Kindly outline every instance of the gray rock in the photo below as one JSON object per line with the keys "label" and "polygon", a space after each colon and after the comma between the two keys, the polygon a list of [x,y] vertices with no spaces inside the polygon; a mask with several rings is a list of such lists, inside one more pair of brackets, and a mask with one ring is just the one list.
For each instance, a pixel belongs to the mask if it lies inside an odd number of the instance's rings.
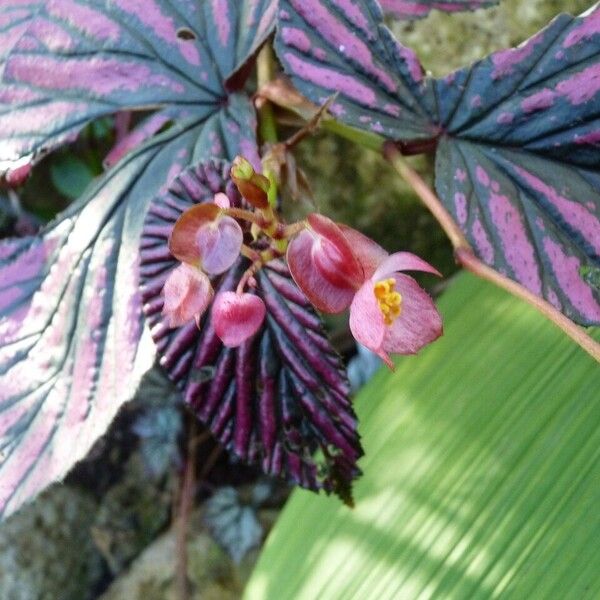
{"label": "gray rock", "polygon": [[84,600],[93,598],[93,591],[103,575],[102,559],[92,540],[90,529],[96,510],[96,502],[82,491],[56,484],[34,502],[26,506],[0,526],[0,599],[8,600]]}

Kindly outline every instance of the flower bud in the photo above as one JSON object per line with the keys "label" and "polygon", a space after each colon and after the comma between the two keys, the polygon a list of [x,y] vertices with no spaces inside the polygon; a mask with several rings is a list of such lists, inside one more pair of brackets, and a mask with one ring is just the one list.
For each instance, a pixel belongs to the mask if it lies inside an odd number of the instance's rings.
{"label": "flower bud", "polygon": [[223,213],[222,209],[214,203],[196,204],[184,212],[177,221],[171,233],[169,241],[169,248],[171,252],[178,260],[192,265],[203,270],[210,275],[218,275],[229,269],[238,258],[243,241],[243,233],[240,226],[235,219]]}
{"label": "flower bud", "polygon": [[268,196],[270,185],[268,178],[261,174],[256,173],[251,163],[241,156],[237,156],[233,162],[231,170],[231,177],[243,198],[253,206],[260,209],[265,209],[269,207],[269,201]]}
{"label": "flower bud", "polygon": [[212,312],[212,323],[216,333],[226,347],[237,347],[258,332],[265,318],[266,308],[262,299],[255,295],[247,293],[223,292],[217,295],[214,302]]}
{"label": "flower bud", "polygon": [[166,318],[168,325],[173,328],[183,326],[194,318],[198,322],[210,303],[214,293],[208,276],[200,271],[186,264],[181,264],[171,272],[165,283],[163,290],[164,303],[163,308],[163,314]]}

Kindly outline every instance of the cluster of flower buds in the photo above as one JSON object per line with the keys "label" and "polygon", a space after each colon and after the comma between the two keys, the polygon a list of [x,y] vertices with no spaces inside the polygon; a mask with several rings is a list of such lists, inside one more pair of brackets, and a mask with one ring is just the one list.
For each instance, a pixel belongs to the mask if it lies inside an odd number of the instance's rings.
{"label": "cluster of flower buds", "polygon": [[[273,209],[274,183],[254,169],[247,160],[237,156],[232,167],[231,176],[241,195],[254,210],[232,208],[225,194],[217,194],[211,203],[198,204],[184,212],[174,226],[169,243],[170,251],[182,264],[171,273],[164,286],[164,313],[171,327],[177,327],[193,319],[198,323],[212,301],[212,321],[215,331],[227,347],[238,346],[255,334],[261,326],[266,312],[264,302],[250,290],[256,285],[254,275],[267,262],[285,255],[292,277],[314,307],[325,313],[340,313],[350,308],[350,328],[356,340],[377,354],[391,367],[390,354],[413,354],[442,334],[441,317],[428,294],[405,271],[420,271],[440,275],[431,265],[407,251],[389,254],[379,245],[356,230],[314,213],[301,222],[287,225],[280,220]],[[252,264],[242,277],[235,292],[223,292],[215,296],[209,277],[225,273],[241,255],[248,257]],[[261,240],[260,251],[244,243],[244,236],[239,221],[250,222],[253,240]]]}

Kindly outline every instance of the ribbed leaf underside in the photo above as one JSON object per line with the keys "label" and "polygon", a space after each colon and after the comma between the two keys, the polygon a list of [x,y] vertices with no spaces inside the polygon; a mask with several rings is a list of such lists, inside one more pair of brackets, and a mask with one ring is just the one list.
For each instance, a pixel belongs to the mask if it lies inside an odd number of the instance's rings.
{"label": "ribbed leaf underside", "polygon": [[[256,292],[267,306],[267,319],[258,334],[237,349],[226,349],[214,332],[209,311],[198,329],[193,321],[179,329],[169,329],[162,317],[162,287],[170,271],[178,264],[169,253],[167,242],[172,227],[182,212],[196,203],[210,201],[217,192],[226,192],[234,206],[240,204],[240,198],[229,178],[229,163],[210,162],[193,167],[181,175],[151,206],[144,229],[141,250],[142,293],[144,306],[161,359],[161,364],[183,392],[185,399],[223,445],[244,461],[258,464],[267,473],[280,476],[309,489],[323,489],[345,495],[358,472],[356,461],[362,452],[356,431],[356,420],[348,396],[349,388],[341,360],[329,343],[319,318],[293,281],[284,262],[275,260],[258,272]],[[213,281],[216,292],[234,290],[249,262],[241,258],[230,272]]]}
{"label": "ribbed leaf underside", "polygon": [[356,402],[366,454],[360,465],[366,473],[355,487],[356,508],[352,511],[328,499],[295,492],[271,534],[244,596],[249,599],[307,599],[488,598],[597,598],[600,594],[600,512],[600,373],[597,363],[530,307],[469,275],[460,275],[438,303],[445,317],[445,336],[419,356],[399,359],[396,373],[381,371],[359,395]]}

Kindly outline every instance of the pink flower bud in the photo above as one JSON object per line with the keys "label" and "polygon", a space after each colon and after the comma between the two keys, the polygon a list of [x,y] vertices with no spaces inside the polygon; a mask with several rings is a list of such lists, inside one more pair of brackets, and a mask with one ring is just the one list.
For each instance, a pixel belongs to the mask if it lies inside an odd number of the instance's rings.
{"label": "pink flower bud", "polygon": [[231,170],[231,177],[239,191],[246,201],[255,207],[261,209],[266,209],[269,205],[268,194],[270,187],[269,179],[262,174],[256,173],[251,163],[241,156],[237,156],[233,162]]}
{"label": "pink flower bud", "polygon": [[207,273],[213,275],[218,275],[228,270],[238,258],[243,241],[243,233],[240,226],[235,219],[224,214],[219,206],[213,203],[197,204],[185,211],[176,222],[169,240],[169,248],[172,254],[180,261],[199,267]]}
{"label": "pink flower bud", "polygon": [[213,298],[214,292],[209,279],[206,274],[187,264],[181,264],[171,272],[165,283],[163,290],[164,301],[163,312],[170,327],[180,327],[195,318],[198,322]]}
{"label": "pink flower bud", "polygon": [[320,215],[314,214],[308,216],[308,227],[300,232],[291,242],[287,251],[287,261],[293,278],[312,304],[318,309],[328,313],[339,313],[349,307],[355,292],[364,279],[364,271],[342,231],[333,221]]}
{"label": "pink flower bud", "polygon": [[260,328],[265,318],[266,310],[265,304],[258,296],[248,293],[238,294],[234,292],[222,292],[216,296],[212,310],[212,323],[216,333],[227,347],[237,347],[255,334]]}

